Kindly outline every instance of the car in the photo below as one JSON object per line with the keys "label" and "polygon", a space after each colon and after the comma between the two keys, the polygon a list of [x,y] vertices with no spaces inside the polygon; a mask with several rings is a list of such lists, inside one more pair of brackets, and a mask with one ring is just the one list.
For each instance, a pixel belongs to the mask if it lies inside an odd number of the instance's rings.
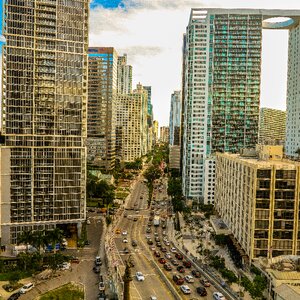
{"label": "car", "polygon": [[222,293],[218,292],[214,292],[213,295],[213,299],[218,300],[226,300],[226,299]]}
{"label": "car", "polygon": [[162,235],[165,236],[166,236],[166,231],[162,231]]}
{"label": "car", "polygon": [[171,271],[172,269],[172,267],[170,263],[165,263],[164,265],[164,269],[168,271]]}
{"label": "car", "polygon": [[182,285],[180,288],[183,293],[186,294],[191,294],[191,292],[190,288],[186,285]]}
{"label": "car", "polygon": [[124,253],[127,254],[129,253],[129,250],[126,246],[123,250]]}
{"label": "car", "polygon": [[154,251],[154,256],[156,257],[160,257],[161,256],[159,251]]}
{"label": "car", "polygon": [[121,241],[124,243],[128,243],[128,242],[127,238],[125,238]]}
{"label": "car", "polygon": [[134,239],[131,244],[134,248],[135,247],[137,246],[137,243]]}
{"label": "car", "polygon": [[166,228],[166,224],[162,224],[162,229],[165,229]]}
{"label": "car", "polygon": [[106,300],[106,298],[107,300],[106,295],[104,291],[102,291],[98,294],[98,298],[96,299],[101,300]]}
{"label": "car", "polygon": [[164,240],[165,245],[168,246],[170,245],[170,242],[168,240]]}
{"label": "car", "polygon": [[78,263],[76,264],[80,263],[80,261],[78,257],[75,257],[74,256],[70,257],[71,264],[72,263]]}
{"label": "car", "polygon": [[187,283],[193,283],[194,281],[194,280],[193,276],[189,275],[186,275],[184,278]]}
{"label": "car", "polygon": [[176,253],[177,252],[176,248],[173,247],[169,250],[173,253]]}
{"label": "car", "polygon": [[157,297],[155,296],[150,296],[150,300],[157,300]]}
{"label": "car", "polygon": [[21,293],[19,292],[17,292],[13,294],[7,299],[10,300],[17,300],[21,295]]}
{"label": "car", "polygon": [[98,287],[98,288],[100,292],[105,290],[105,284],[102,276],[100,276]]}
{"label": "car", "polygon": [[25,284],[19,291],[21,294],[24,294],[34,288],[34,284],[30,282],[30,283]]}
{"label": "car", "polygon": [[165,258],[161,257],[162,258],[159,258],[158,262],[159,260],[159,263],[163,264],[167,263],[166,262]]}
{"label": "car", "polygon": [[115,232],[116,234],[120,234],[121,232],[121,230],[120,229],[116,229]]}
{"label": "car", "polygon": [[138,219],[139,218],[135,217],[134,216],[133,221],[137,221]]}
{"label": "car", "polygon": [[150,239],[149,238],[147,242],[149,245],[153,245],[153,241]]}
{"label": "car", "polygon": [[163,252],[167,252],[167,249],[165,247],[161,247],[161,251]]}
{"label": "car", "polygon": [[189,261],[183,261],[183,265],[187,268],[191,268],[191,262]]}
{"label": "car", "polygon": [[154,217],[153,219],[153,216],[150,216],[149,219],[149,221],[153,221]]}
{"label": "car", "polygon": [[144,281],[145,279],[144,275],[140,272],[136,272],[136,277],[138,281]]}
{"label": "car", "polygon": [[122,232],[122,235],[125,235],[123,236],[127,235],[127,231],[126,230]]}
{"label": "car", "polygon": [[177,271],[181,272],[179,273],[184,273],[185,271],[184,267],[182,266],[178,266],[177,269]]}
{"label": "car", "polygon": [[64,262],[59,266],[61,270],[67,270],[71,269],[71,263],[67,262]]}
{"label": "car", "polygon": [[154,250],[155,252],[156,248],[155,246],[151,246],[150,248],[153,252]]}
{"label": "car", "polygon": [[200,282],[206,287],[210,287],[211,286],[210,282],[206,279],[201,279]]}
{"label": "car", "polygon": [[102,261],[100,256],[96,256],[95,259],[95,265],[97,266],[101,266],[102,265]]}
{"label": "car", "polygon": [[193,271],[191,272],[194,277],[196,278],[200,278],[200,276],[201,276],[199,271],[195,270],[191,270]]}
{"label": "car", "polygon": [[88,219],[87,218],[86,224],[89,225],[91,224],[91,221]]}
{"label": "car", "polygon": [[205,288],[203,287],[197,287],[196,289],[197,293],[201,296],[207,296],[207,292]]}
{"label": "car", "polygon": [[155,232],[154,235],[156,237],[158,237],[158,232]]}
{"label": "car", "polygon": [[174,276],[173,274],[173,281],[178,285],[180,285],[184,283],[184,279],[179,275],[175,274]]}
{"label": "car", "polygon": [[146,233],[151,233],[151,228],[149,226],[146,230]]}
{"label": "car", "polygon": [[13,286],[9,284],[6,284],[2,286],[4,290],[8,292],[12,292],[14,289],[14,287]]}
{"label": "car", "polygon": [[183,255],[179,253],[176,253],[175,256],[178,260],[183,260]]}
{"label": "car", "polygon": [[156,242],[160,242],[160,238],[157,236],[156,235],[155,240]]}
{"label": "car", "polygon": [[176,259],[172,259],[171,262],[174,266],[178,266],[179,264]]}
{"label": "car", "polygon": [[157,241],[156,246],[160,248],[161,247],[162,247],[161,243],[159,241],[158,243]]}
{"label": "car", "polygon": [[93,269],[94,273],[99,274],[100,272],[100,266],[94,266]]}
{"label": "car", "polygon": [[170,259],[171,259],[171,256],[169,252],[168,251],[165,255],[165,258]]}

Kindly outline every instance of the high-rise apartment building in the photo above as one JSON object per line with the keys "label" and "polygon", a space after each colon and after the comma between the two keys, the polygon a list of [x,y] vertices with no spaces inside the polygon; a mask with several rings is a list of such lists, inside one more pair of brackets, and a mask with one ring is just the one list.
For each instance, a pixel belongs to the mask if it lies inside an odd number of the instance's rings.
{"label": "high-rise apartment building", "polygon": [[0,165],[1,181],[0,186],[1,244],[16,244],[19,233],[25,230],[39,230],[55,228],[59,224],[77,225],[79,231],[82,220],[86,219],[85,204],[85,180],[86,152],[85,148],[86,132],[87,68],[88,26],[89,0],[51,1],[28,0],[26,1],[6,1],[4,8],[4,33],[6,40],[3,53],[3,81],[2,92]]}
{"label": "high-rise apartment building", "polygon": [[[182,175],[183,192],[186,197],[201,200],[205,198],[204,192],[206,165],[210,168],[211,164],[206,164],[206,159],[217,151],[224,152],[237,152],[242,148],[254,147],[258,140],[259,105],[260,91],[262,29],[278,29],[286,28],[293,32],[298,32],[299,12],[283,10],[243,9],[206,9],[192,9],[185,37],[184,78],[185,85],[184,90],[183,166]],[[290,42],[295,46],[292,51],[290,45],[290,54],[296,61],[300,57],[294,48],[298,45],[293,39],[293,33]],[[277,22],[267,20],[274,17],[293,17],[293,21]],[[296,64],[292,64],[289,59],[290,68],[289,75],[296,80],[299,76],[294,76],[291,72],[298,72]],[[290,95],[296,88],[296,84],[291,88]],[[296,117],[296,103],[293,112]],[[295,128],[293,132],[300,131],[291,123]],[[292,96],[288,97],[288,103]]]}
{"label": "high-rise apartment building", "polygon": [[266,145],[283,145],[285,141],[286,121],[286,112],[281,110],[269,108],[260,108],[259,131],[259,143]]}
{"label": "high-rise apartment building", "polygon": [[89,77],[88,84],[88,128],[87,132],[88,136],[87,143],[88,161],[108,170],[113,169],[115,164],[116,138],[116,114],[117,76],[117,67],[118,55],[114,48],[110,47],[92,47],[88,49],[88,73]]}
{"label": "high-rise apartment building", "polygon": [[160,128],[160,141],[164,143],[169,143],[169,127],[167,126],[163,126],[161,127]]}
{"label": "high-rise apartment building", "polygon": [[300,163],[283,159],[282,146],[260,146],[257,153],[253,151],[245,151],[241,154],[217,153],[216,162],[215,208],[245,253],[251,260],[260,257],[273,257],[281,255],[300,255],[300,247],[299,224],[298,220],[299,212]]}
{"label": "high-rise apartment building", "polygon": [[169,144],[172,145],[180,145],[180,136],[181,116],[181,109],[182,105],[181,100],[181,91],[174,91],[171,96],[171,104],[169,122]]}
{"label": "high-rise apartment building", "polygon": [[120,94],[128,94],[132,92],[132,67],[131,65],[127,65],[127,54],[122,55],[124,56],[119,56],[118,58],[117,71],[117,92]]}
{"label": "high-rise apartment building", "polygon": [[153,142],[153,128],[152,130],[153,124],[153,106],[151,101],[152,99],[152,87],[150,86],[143,86],[143,88],[146,92],[147,90],[148,100],[147,108],[148,114],[147,118],[148,130],[148,136],[147,143],[148,151],[151,151]]}
{"label": "high-rise apartment building", "polygon": [[131,162],[147,153],[147,134],[148,130],[147,119],[147,92],[143,90],[142,86],[138,85],[136,90],[135,90],[130,94],[117,94],[117,116],[116,139],[116,148],[117,158],[121,161]]}
{"label": "high-rise apartment building", "polygon": [[158,141],[159,125],[158,121],[156,120],[154,120],[153,123],[153,145],[155,145]]}

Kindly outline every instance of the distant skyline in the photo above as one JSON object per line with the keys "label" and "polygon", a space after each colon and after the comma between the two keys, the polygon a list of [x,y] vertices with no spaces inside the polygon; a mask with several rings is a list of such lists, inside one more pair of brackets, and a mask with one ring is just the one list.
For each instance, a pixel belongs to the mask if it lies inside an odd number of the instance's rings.
{"label": "distant skyline", "polygon": [[[152,85],[152,99],[154,114],[154,119],[158,120],[160,126],[167,126],[169,122],[169,116],[171,95],[174,90],[181,90],[182,37],[188,23],[191,7],[248,8],[285,9],[300,9],[300,1],[296,0],[279,1],[275,0],[252,0],[252,2],[235,0],[209,0],[205,1],[185,0],[174,1],[170,0],[95,0],[91,2],[90,23],[90,46],[110,46],[115,47],[119,55],[128,54],[128,63],[133,66],[133,88],[139,81],[144,85]],[[287,72],[288,30],[263,30],[261,106],[285,110],[286,102],[286,78]]]}

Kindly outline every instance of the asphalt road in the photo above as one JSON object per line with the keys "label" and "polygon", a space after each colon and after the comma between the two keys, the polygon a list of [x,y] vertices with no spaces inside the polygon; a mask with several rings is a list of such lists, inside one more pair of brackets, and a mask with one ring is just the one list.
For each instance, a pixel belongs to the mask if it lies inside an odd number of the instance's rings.
{"label": "asphalt road", "polygon": [[[166,285],[162,280],[153,266],[150,262],[152,258],[149,251],[148,247],[144,242],[146,225],[148,221],[149,211],[147,208],[147,187],[140,181],[136,183],[136,185],[132,192],[125,211],[128,217],[123,217],[120,221],[119,225],[121,232],[121,234],[115,234],[115,239],[116,247],[123,265],[119,268],[123,274],[125,267],[125,261],[131,256],[134,261],[134,267],[130,269],[133,276],[133,279],[130,285],[130,289],[131,299],[145,300],[150,298],[150,296],[155,296],[159,299],[169,300],[174,299],[171,293],[168,289]],[[135,274],[138,271],[143,273],[145,280],[143,281],[137,281]],[[133,247],[131,243],[133,239],[137,242],[137,246]],[[127,247],[130,252],[129,254],[124,253],[124,247]],[[122,235],[123,230],[127,230],[127,235]],[[127,237],[128,243],[123,242],[124,237]],[[139,219],[136,221],[132,220],[135,216]]]}

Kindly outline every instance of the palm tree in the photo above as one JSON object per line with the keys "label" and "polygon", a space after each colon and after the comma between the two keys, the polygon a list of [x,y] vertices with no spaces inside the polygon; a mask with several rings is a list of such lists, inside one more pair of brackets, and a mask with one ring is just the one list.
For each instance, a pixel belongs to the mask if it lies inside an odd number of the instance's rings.
{"label": "palm tree", "polygon": [[33,244],[35,248],[37,248],[38,251],[41,255],[41,251],[43,247],[48,245],[47,237],[44,230],[40,231],[38,231],[34,232],[33,237]]}
{"label": "palm tree", "polygon": [[17,243],[18,245],[21,244],[25,244],[26,246],[26,252],[28,252],[28,246],[33,243],[34,239],[33,238],[33,234],[32,230],[26,230],[24,231],[19,235],[17,239]]}
{"label": "palm tree", "polygon": [[60,245],[63,241],[63,236],[64,238],[63,231],[57,227],[55,229],[47,231],[46,234],[46,240],[50,240],[49,241],[53,248],[54,253],[56,253],[56,244],[60,243]]}

